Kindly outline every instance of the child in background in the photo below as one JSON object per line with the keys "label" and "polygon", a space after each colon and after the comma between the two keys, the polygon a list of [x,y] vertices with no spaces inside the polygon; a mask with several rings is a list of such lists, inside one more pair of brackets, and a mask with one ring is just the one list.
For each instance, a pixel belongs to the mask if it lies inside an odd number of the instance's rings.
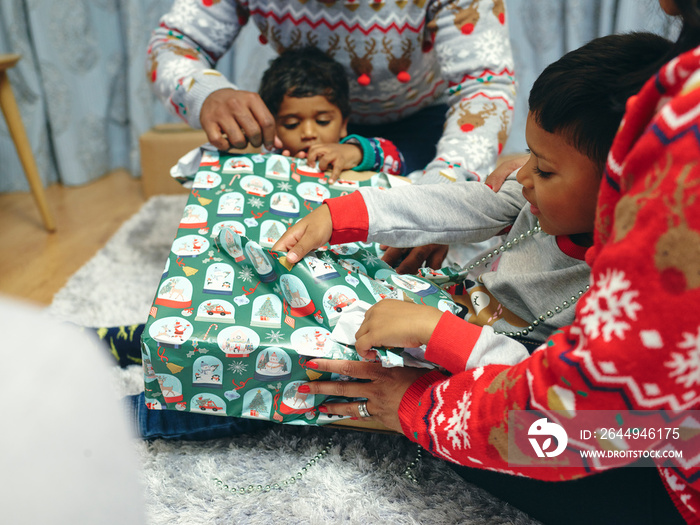
{"label": "child in background", "polygon": [[282,153],[292,156],[306,158],[308,166],[314,167],[317,163],[321,171],[331,170],[330,182],[337,180],[343,170],[366,171],[382,171],[388,174],[399,175],[404,174],[404,163],[400,152],[390,141],[379,138],[366,138],[355,135],[348,136],[347,127],[350,112],[349,89],[347,78],[341,65],[317,48],[313,47],[286,50],[272,62],[262,77],[259,94],[275,118],[276,133],[282,144]]}
{"label": "child in background", "polygon": [[481,255],[466,266],[464,318],[434,308],[395,300],[383,300],[369,309],[356,335],[358,353],[366,357],[372,346],[416,347],[427,343],[425,358],[454,372],[492,363],[514,364],[528,356],[524,348],[503,335],[542,343],[555,329],[573,322],[575,302],[588,288],[590,270],[583,257],[592,243],[598,190],[605,165],[606,157],[625,110],[626,99],[636,94],[653,72],[650,68],[670,49],[670,42],[648,32],[601,37],[569,53],[545,69],[530,90],[526,137],[531,153],[527,164],[508,178],[498,193],[484,185],[473,182],[379,190],[365,187],[347,196],[331,199],[289,229],[272,249],[288,251],[287,260],[295,263],[310,250],[329,242],[336,244],[361,240],[405,247],[434,243],[477,242],[508,231],[505,243],[498,249]]}

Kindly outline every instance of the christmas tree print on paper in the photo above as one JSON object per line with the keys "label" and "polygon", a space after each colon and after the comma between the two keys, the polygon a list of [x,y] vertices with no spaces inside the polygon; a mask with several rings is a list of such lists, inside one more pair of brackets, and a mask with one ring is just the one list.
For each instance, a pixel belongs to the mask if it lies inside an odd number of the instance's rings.
{"label": "christmas tree print on paper", "polygon": [[252,326],[259,326],[264,327],[279,328],[281,324],[282,304],[280,299],[276,295],[270,294],[266,294],[255,299],[253,303],[253,311],[250,324]]}
{"label": "christmas tree print on paper", "polygon": [[279,238],[283,235],[286,230],[286,228],[283,223],[275,220],[266,220],[261,225],[259,243],[262,247],[272,248]]}
{"label": "christmas tree print on paper", "polygon": [[248,391],[244,396],[241,417],[261,419],[269,420],[272,409],[272,397],[271,393],[260,388]]}
{"label": "christmas tree print on paper", "polygon": [[265,166],[265,176],[270,179],[284,181],[288,181],[290,178],[290,163],[285,157],[277,155],[270,155]]}

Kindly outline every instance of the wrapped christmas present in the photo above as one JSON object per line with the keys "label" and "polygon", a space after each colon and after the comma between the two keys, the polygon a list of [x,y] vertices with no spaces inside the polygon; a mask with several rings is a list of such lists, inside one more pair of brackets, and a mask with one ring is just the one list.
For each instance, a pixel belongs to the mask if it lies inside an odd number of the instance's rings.
{"label": "wrapped christmas present", "polygon": [[[360,360],[347,338],[347,313],[389,298],[416,302],[454,311],[458,308],[447,293],[422,277],[400,275],[382,261],[378,245],[357,243],[321,247],[293,266],[286,261],[285,254],[270,249],[288,227],[320,205],[325,200],[368,185],[388,188],[399,181],[383,173],[372,174],[364,181],[341,179],[330,185],[325,174],[306,165],[306,161],[272,154],[231,155],[205,150],[190,180],[191,192],[159,284],[142,341],[146,403],[149,408],[261,419],[291,424],[324,425],[340,418],[317,411],[326,398],[297,391],[300,385],[313,380],[349,380],[305,367],[307,360],[317,357]],[[431,366],[420,361],[415,349],[407,353],[400,349],[378,349],[384,366]],[[336,327],[345,335],[333,334]]]}

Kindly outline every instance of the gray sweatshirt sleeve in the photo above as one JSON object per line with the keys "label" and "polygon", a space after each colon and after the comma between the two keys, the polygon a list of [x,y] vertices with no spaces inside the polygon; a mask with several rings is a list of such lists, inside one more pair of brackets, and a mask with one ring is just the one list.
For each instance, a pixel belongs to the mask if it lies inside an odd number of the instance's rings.
{"label": "gray sweatshirt sleeve", "polygon": [[434,243],[447,244],[458,242],[479,242],[491,238],[512,224],[526,203],[520,185],[515,179],[515,173],[510,175],[500,190],[496,192],[475,180],[444,185],[413,185],[384,190],[373,188],[360,188],[361,193],[367,208],[369,220],[368,241],[377,242],[397,247],[411,247]]}

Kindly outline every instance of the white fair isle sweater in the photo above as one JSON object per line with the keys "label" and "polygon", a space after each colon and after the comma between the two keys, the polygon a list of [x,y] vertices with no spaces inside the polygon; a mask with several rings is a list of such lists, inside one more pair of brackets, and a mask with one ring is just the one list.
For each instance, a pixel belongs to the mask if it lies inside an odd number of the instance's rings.
{"label": "white fair isle sweater", "polygon": [[315,45],[344,65],[350,81],[352,121],[362,123],[380,123],[398,120],[430,105],[446,102],[450,107],[444,133],[438,144],[436,159],[427,166],[426,176],[435,182],[444,181],[439,170],[454,165],[462,166],[475,180],[483,180],[492,170],[509,131],[515,94],[512,57],[507,27],[504,0],[190,0],[176,0],[168,13],[163,16],[149,43],[147,67],[155,92],[168,107],[194,127],[198,128],[202,103],[214,90],[237,87],[213,69],[217,61],[230,47],[244,25],[251,19],[259,29],[261,42],[271,44],[278,52],[293,47]]}

